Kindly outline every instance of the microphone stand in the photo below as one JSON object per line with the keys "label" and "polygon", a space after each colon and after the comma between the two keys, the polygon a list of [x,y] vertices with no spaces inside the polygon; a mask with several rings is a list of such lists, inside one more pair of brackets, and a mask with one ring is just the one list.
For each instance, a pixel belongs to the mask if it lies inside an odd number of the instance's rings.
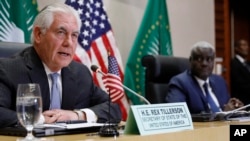
{"label": "microphone stand", "polygon": [[119,133],[114,125],[111,125],[110,114],[111,100],[110,93],[110,89],[108,93],[109,97],[109,104],[108,102],[109,106],[108,104],[109,108],[108,111],[109,115],[108,120],[108,126],[105,125],[100,129],[99,134],[100,136],[105,137],[110,137],[115,136],[113,137],[119,136]]}
{"label": "microphone stand", "polygon": [[136,93],[129,88],[124,85],[122,85],[124,89],[125,89],[138,97],[143,100],[146,104],[150,105],[151,103],[144,97]]}

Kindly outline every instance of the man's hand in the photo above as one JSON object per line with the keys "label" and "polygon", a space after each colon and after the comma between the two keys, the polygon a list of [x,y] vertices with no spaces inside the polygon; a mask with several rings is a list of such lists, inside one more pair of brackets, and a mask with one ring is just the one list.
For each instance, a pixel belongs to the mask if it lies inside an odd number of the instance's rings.
{"label": "man's hand", "polygon": [[45,111],[44,110],[43,115],[45,119],[45,122],[43,123],[52,123],[60,121],[74,120],[78,120],[78,116],[76,112],[68,110],[54,109],[52,110]]}
{"label": "man's hand", "polygon": [[230,98],[227,104],[224,105],[224,111],[228,111],[236,109],[241,107],[245,105],[238,99],[236,98]]}

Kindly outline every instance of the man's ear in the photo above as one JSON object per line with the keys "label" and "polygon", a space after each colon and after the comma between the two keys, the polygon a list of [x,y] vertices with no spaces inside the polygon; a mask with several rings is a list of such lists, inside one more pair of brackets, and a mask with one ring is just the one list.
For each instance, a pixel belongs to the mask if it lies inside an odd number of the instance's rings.
{"label": "man's ear", "polygon": [[43,34],[41,30],[41,28],[36,26],[35,28],[34,26],[33,33],[34,37],[34,41],[38,43],[41,41],[41,35]]}

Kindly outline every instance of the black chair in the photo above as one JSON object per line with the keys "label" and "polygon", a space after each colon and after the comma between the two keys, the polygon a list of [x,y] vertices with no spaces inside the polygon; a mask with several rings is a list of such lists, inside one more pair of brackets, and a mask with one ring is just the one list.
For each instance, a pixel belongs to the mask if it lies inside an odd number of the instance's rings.
{"label": "black chair", "polygon": [[149,102],[153,104],[156,103],[164,103],[168,88],[168,84],[171,78],[176,75],[184,71],[188,68],[189,68],[189,62],[188,58],[180,57],[169,56],[157,55],[147,55],[142,58],[142,64],[145,68],[146,69],[145,76],[145,98],[150,101]]}
{"label": "black chair", "polygon": [[12,42],[0,42],[0,57],[2,58],[9,57],[19,52],[27,47],[31,46],[31,44],[20,43]]}

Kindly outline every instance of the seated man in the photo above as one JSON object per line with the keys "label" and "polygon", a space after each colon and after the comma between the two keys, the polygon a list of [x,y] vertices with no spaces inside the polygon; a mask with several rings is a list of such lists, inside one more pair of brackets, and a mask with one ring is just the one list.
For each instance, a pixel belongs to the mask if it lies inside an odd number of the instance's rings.
{"label": "seated man", "polygon": [[168,92],[166,98],[166,102],[186,102],[191,114],[216,112],[225,111],[231,110],[243,106],[242,102],[235,98],[230,99],[228,91],[225,80],[221,77],[217,75],[212,74],[214,64],[215,52],[214,47],[210,44],[204,41],[200,41],[195,44],[191,50],[190,59],[189,57],[190,63],[190,70],[187,70],[180,74],[172,78],[169,83],[169,87]]}
{"label": "seated man", "polygon": [[[86,120],[89,122],[106,122],[110,119],[120,123],[121,117],[121,112],[119,106],[114,103],[109,104],[109,95],[95,85],[88,67],[73,60],[73,58],[78,42],[78,37],[80,33],[81,24],[81,20],[76,10],[66,4],[56,3],[48,6],[39,13],[36,18],[33,25],[32,40],[33,46],[25,49],[19,54],[11,58],[1,59],[0,64],[0,127],[10,126],[18,123],[16,111],[16,99],[17,85],[21,83],[36,83],[40,84],[42,98],[43,112],[43,118],[45,123],[53,123],[58,121],[73,120]],[[52,89],[52,78],[50,77],[52,73],[57,73],[59,76],[56,82],[58,85],[58,90],[55,96],[51,89]],[[58,99],[55,104],[53,98]]]}
{"label": "seated man", "polygon": [[245,105],[250,104],[250,94],[249,96],[250,88],[250,66],[248,62],[247,61],[248,52],[249,48],[248,43],[246,40],[242,39],[237,41],[236,40],[234,48],[235,54],[234,58],[231,61],[231,86],[232,96],[233,96],[240,99]]}

